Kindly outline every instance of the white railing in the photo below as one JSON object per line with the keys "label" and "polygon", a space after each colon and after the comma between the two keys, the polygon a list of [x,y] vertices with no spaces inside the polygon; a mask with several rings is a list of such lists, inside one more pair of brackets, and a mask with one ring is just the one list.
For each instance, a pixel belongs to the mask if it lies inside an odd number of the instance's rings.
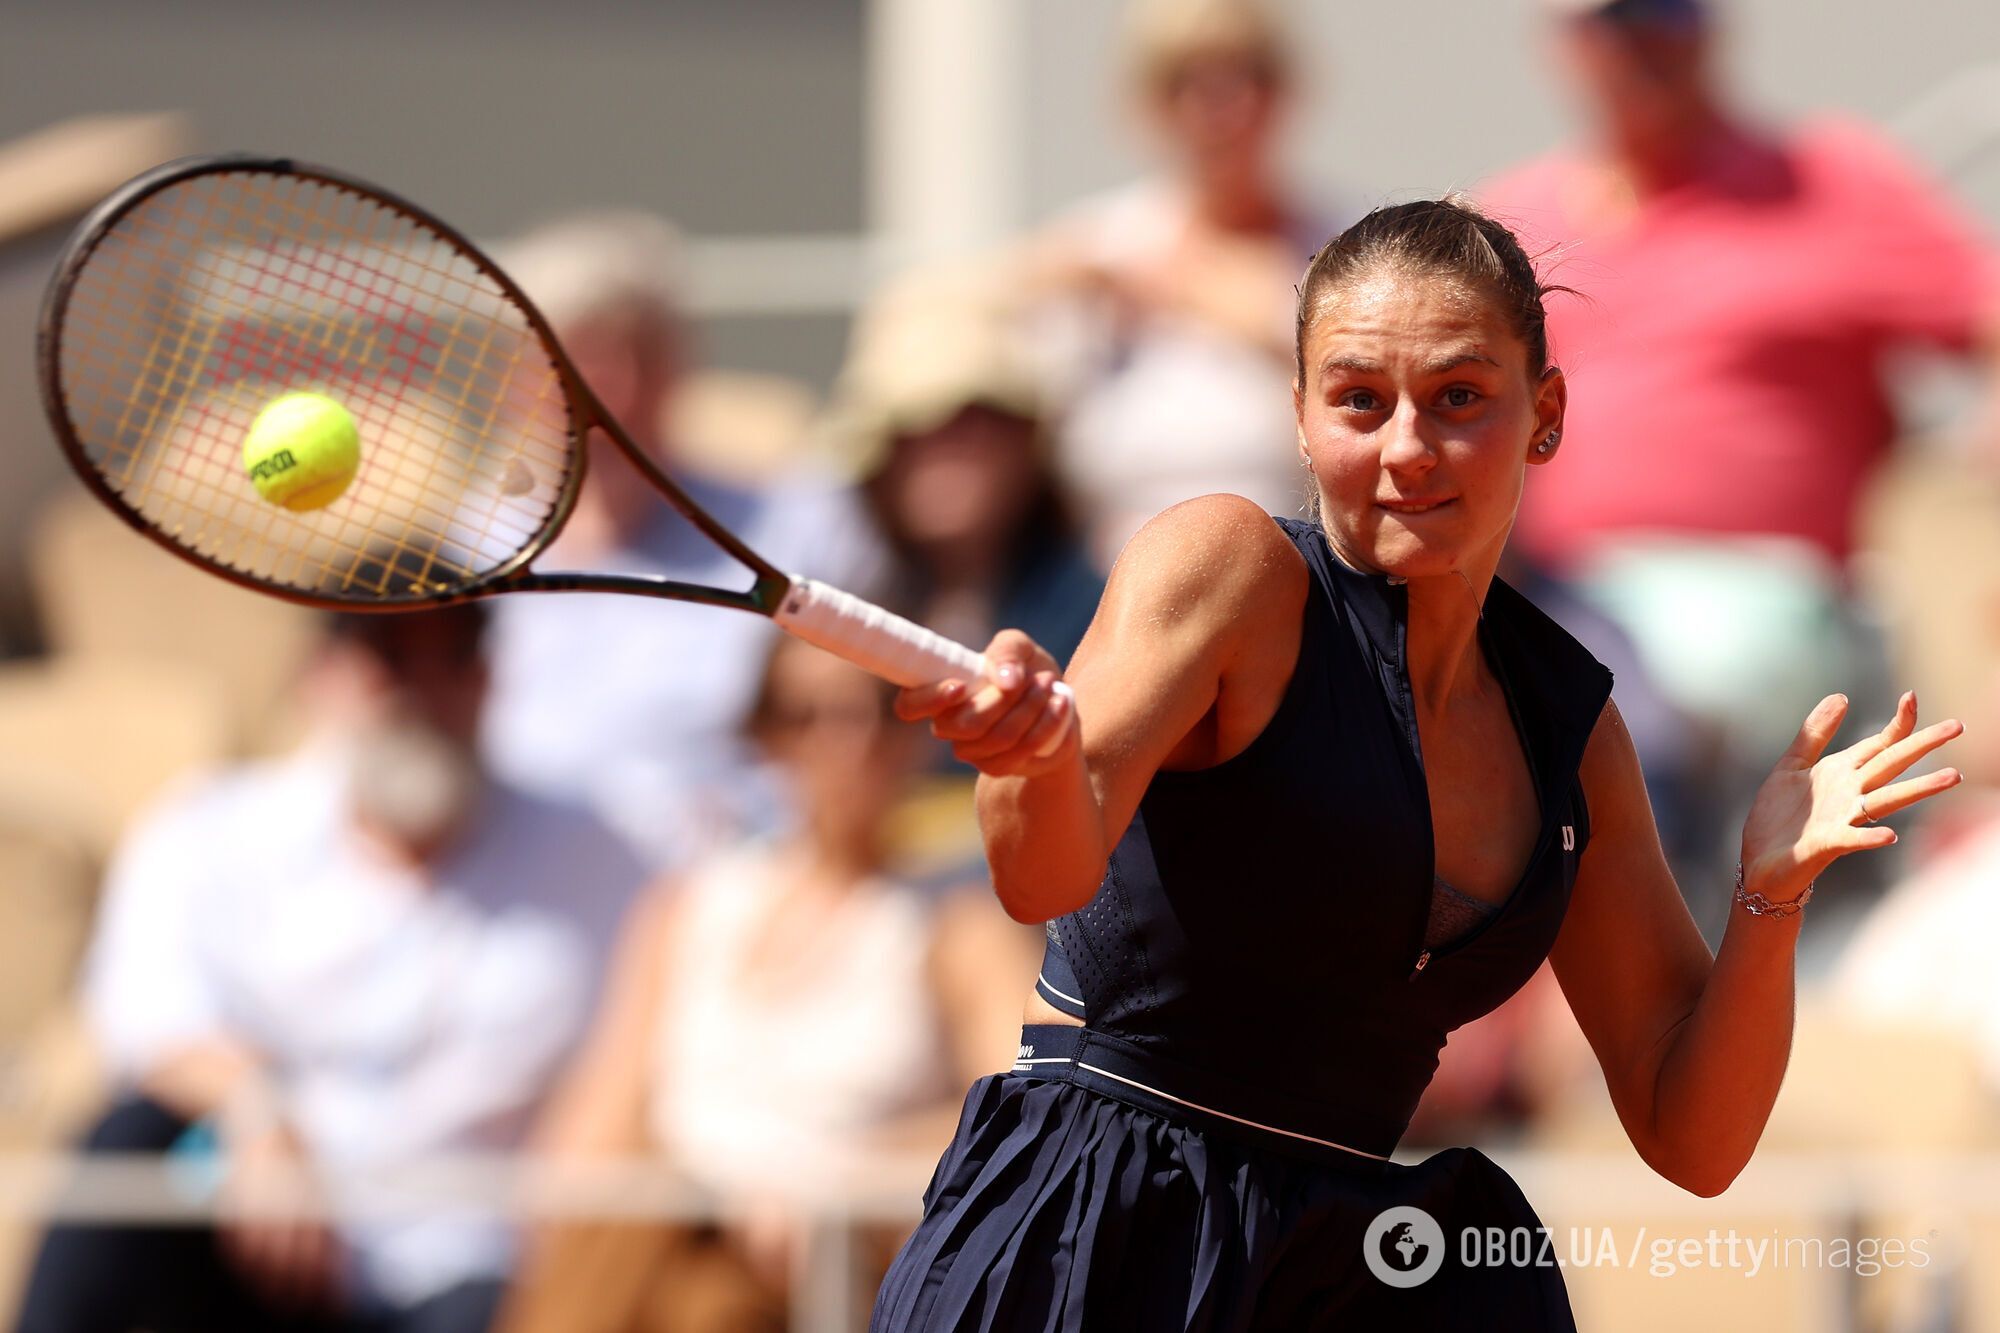
{"label": "white railing", "polygon": [[[1776,1215],[1796,1220],[1803,1232],[1826,1239],[1860,1240],[1871,1218],[1890,1215],[1928,1217],[1938,1222],[1939,1259],[1925,1281],[1958,1282],[1972,1223],[2000,1221],[2000,1155],[1854,1156],[1762,1155],[1722,1197],[1701,1199],[1666,1183],[1629,1153],[1494,1152],[1490,1153],[1515,1179],[1553,1231],[1581,1227],[1623,1238],[1641,1234],[1690,1236]],[[247,1212],[333,1214],[347,1220],[473,1208],[527,1220],[618,1219],[729,1223],[736,1210],[653,1158],[556,1167],[507,1156],[458,1156],[399,1165],[375,1175],[342,1171],[337,1204],[329,1209],[322,1190],[305,1179],[270,1182],[255,1198],[233,1195],[229,1206]],[[214,1174],[198,1164],[158,1156],[0,1155],[0,1218],[35,1224],[196,1224],[216,1220],[221,1208]],[[792,1327],[800,1333],[848,1333],[862,1280],[851,1238],[856,1226],[913,1225],[930,1162],[912,1159],[860,1178],[836,1182],[802,1201],[806,1240],[796,1254]],[[1859,1328],[1849,1270],[1827,1266],[1807,1280],[1817,1285],[1811,1330]]]}

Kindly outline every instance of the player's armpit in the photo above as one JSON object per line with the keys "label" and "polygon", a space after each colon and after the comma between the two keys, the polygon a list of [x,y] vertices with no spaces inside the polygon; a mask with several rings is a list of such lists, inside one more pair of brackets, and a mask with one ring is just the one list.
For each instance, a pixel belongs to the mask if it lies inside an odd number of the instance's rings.
{"label": "player's armpit", "polygon": [[1309,581],[1302,557],[1271,517],[1249,500],[1231,495],[1210,495],[1176,505],[1151,520],[1127,545],[1112,573],[1100,608],[1066,673],[1077,693],[1087,764],[1104,805],[1108,840],[1116,843],[1151,778],[1160,768],[1195,769],[1213,766],[1246,748],[1273,716],[1296,661],[1303,607]]}
{"label": "player's armpit", "polygon": [[1241,497],[1213,495],[1179,504],[1147,523],[1120,555],[1096,616],[1065,675],[1075,691],[1087,788],[1072,774],[1031,779],[983,778],[980,785],[981,822],[996,888],[1009,911],[1024,920],[1042,920],[1079,907],[1096,892],[1108,856],[1136,810],[1146,786],[1160,769],[1209,767],[1247,746],[1274,713],[1295,661],[1308,578],[1302,558],[1270,516]]}

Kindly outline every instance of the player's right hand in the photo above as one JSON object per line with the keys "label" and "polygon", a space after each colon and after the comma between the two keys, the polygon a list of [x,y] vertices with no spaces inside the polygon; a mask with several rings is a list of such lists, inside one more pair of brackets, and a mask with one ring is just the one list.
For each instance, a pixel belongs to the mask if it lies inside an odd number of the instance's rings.
{"label": "player's right hand", "polygon": [[990,776],[1039,776],[1073,762],[1081,744],[1072,695],[1055,688],[1062,675],[1053,657],[1021,631],[1003,629],[986,648],[987,676],[974,682],[955,678],[902,690],[896,698],[896,715],[907,721],[929,721],[933,734],[951,744],[955,756]]}

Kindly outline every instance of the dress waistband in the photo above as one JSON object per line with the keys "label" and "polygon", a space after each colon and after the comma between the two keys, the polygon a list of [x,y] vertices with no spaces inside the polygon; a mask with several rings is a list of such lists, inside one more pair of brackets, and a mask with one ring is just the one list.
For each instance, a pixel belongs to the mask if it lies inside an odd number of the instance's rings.
{"label": "dress waistband", "polygon": [[1281,1151],[1349,1162],[1387,1163],[1392,1159],[1385,1153],[1286,1127],[1255,1102],[1272,1100],[1233,1094],[1217,1080],[1198,1076],[1132,1044],[1082,1027],[1056,1024],[1033,1024],[1022,1027],[1020,1050],[1011,1071],[1021,1075],[1070,1082],[1176,1122],[1195,1123]]}

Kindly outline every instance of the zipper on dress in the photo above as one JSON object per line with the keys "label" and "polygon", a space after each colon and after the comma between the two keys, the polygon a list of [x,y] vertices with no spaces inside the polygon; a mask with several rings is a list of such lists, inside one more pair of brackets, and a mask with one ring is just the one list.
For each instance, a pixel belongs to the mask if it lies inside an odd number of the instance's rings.
{"label": "zipper on dress", "polygon": [[1408,980],[1413,982],[1427,965],[1431,957],[1430,949],[1424,949],[1419,955],[1409,976]]}

